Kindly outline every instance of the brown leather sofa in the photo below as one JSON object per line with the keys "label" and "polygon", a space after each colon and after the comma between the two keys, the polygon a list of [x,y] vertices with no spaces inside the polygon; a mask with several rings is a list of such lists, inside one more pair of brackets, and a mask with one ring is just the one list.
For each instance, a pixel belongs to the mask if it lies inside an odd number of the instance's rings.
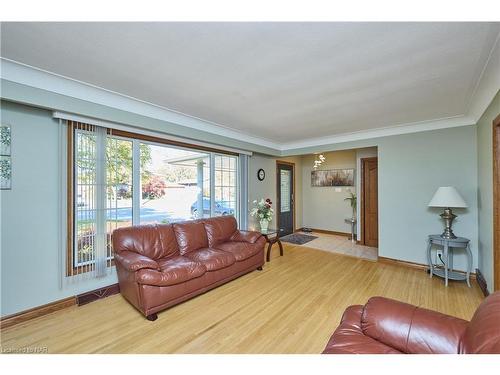
{"label": "brown leather sofa", "polygon": [[340,324],[331,337],[325,349],[322,354],[473,354],[500,354],[500,292],[496,292],[485,299],[478,308],[470,322],[437,312],[382,297],[373,297],[363,306],[359,305],[347,307]]}
{"label": "brown leather sofa", "polygon": [[116,229],[112,236],[114,256],[121,294],[150,320],[156,320],[158,312],[209,290],[256,269],[261,270],[264,263],[264,252],[265,240],[260,233],[254,232],[239,231],[234,216],[224,216],[215,218],[198,220],[167,225],[143,225]]}

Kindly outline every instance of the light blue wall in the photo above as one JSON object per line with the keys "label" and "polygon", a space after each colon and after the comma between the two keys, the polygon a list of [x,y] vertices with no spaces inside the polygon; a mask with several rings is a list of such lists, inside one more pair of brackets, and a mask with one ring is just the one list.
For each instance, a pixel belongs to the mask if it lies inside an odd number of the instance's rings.
{"label": "light blue wall", "polygon": [[81,284],[77,286],[73,285],[60,289],[59,278],[58,203],[60,191],[58,160],[58,122],[52,118],[49,111],[2,101],[1,106],[1,124],[10,124],[12,128],[12,158],[13,162],[12,183],[12,190],[0,190],[1,224],[1,314],[3,316],[48,303],[117,282],[114,276]]}
{"label": "light blue wall", "polygon": [[493,267],[494,263],[493,252],[493,180],[492,127],[493,120],[500,114],[500,90],[477,124],[478,176],[478,221],[479,225],[478,234],[479,238],[478,245],[478,267],[485,278],[489,291],[493,291],[494,285],[494,278]]}
{"label": "light blue wall", "polygon": [[[474,125],[454,128],[382,138],[378,140],[379,174],[379,252],[380,256],[420,263],[426,263],[426,239],[429,234],[440,234],[443,229],[443,223],[439,215],[443,210],[426,207],[439,186],[455,186],[468,204],[469,209],[455,209],[454,213],[458,216],[453,225],[453,229],[456,235],[470,238],[474,261],[473,267],[477,268],[477,177],[476,130]],[[465,270],[466,258],[463,253],[454,259],[456,268]]]}

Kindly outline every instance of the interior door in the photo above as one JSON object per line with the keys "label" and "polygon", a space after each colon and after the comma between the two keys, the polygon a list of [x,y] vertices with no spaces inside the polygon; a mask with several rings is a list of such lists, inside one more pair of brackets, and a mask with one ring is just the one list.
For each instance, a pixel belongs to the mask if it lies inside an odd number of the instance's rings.
{"label": "interior door", "polygon": [[363,226],[362,231],[363,244],[367,246],[378,247],[378,158],[367,158],[362,160],[362,171],[363,175],[362,182],[363,186],[362,191]]}
{"label": "interior door", "polygon": [[500,291],[500,114],[493,120],[493,197],[493,244],[494,252],[493,259],[494,265],[493,269],[494,273],[494,284],[492,287],[493,291]]}
{"label": "interior door", "polygon": [[294,165],[287,163],[277,162],[277,210],[278,228],[280,232],[280,236],[290,234],[294,232]]}

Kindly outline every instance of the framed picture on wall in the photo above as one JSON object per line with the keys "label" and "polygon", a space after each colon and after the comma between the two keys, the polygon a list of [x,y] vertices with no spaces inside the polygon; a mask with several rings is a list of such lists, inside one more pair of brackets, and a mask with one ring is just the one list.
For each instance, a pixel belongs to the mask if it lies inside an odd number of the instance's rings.
{"label": "framed picture on wall", "polygon": [[0,155],[3,156],[10,156],[11,154],[11,127],[8,125],[0,125]]}
{"label": "framed picture on wall", "polygon": [[2,190],[6,190],[11,189],[11,180],[12,168],[11,157],[9,156],[0,156],[0,189]]}
{"label": "framed picture on wall", "polygon": [[11,189],[12,166],[11,157],[11,127],[8,125],[0,125],[0,189],[3,190]]}
{"label": "framed picture on wall", "polygon": [[335,169],[331,170],[313,170],[311,173],[311,186],[314,187],[350,186],[354,186],[354,169]]}

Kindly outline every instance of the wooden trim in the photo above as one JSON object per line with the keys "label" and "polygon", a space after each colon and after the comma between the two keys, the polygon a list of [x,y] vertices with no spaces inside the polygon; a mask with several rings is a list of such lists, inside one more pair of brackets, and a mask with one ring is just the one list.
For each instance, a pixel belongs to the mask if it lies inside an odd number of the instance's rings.
{"label": "wooden trim", "polygon": [[279,165],[285,165],[292,166],[293,180],[293,214],[292,212],[293,218],[293,224],[292,233],[296,231],[296,181],[295,183],[296,178],[296,174],[295,163],[286,161],[276,160],[276,203],[277,201],[276,210],[277,215],[276,216],[277,228],[279,232],[279,214],[280,200],[280,196],[279,192],[280,186]]}
{"label": "wooden trim", "polygon": [[479,269],[476,269],[476,280],[484,296],[486,297],[490,294],[489,293],[487,286],[487,283],[483,275]]}
{"label": "wooden trim", "polygon": [[358,204],[360,204],[360,237],[359,244],[366,246],[364,233],[365,231],[365,214],[364,216],[365,206],[364,197],[365,189],[364,174],[365,164],[367,161],[376,160],[377,162],[377,170],[378,168],[378,157],[369,157],[365,158],[360,158],[360,164],[361,168],[360,172],[361,192],[357,195],[362,199],[358,199]]}
{"label": "wooden trim", "polygon": [[66,276],[71,276],[73,273],[73,245],[74,223],[74,150],[74,134],[75,124],[71,121],[67,121],[67,232],[66,239],[67,237],[66,252]]}
{"label": "wooden trim", "polygon": [[0,321],[1,329],[7,328],[27,321],[33,319],[76,305],[76,299],[74,296],[68,298],[57,301],[37,307],[23,311],[18,313],[2,317]]}
{"label": "wooden trim", "polygon": [[79,306],[119,293],[120,291],[118,282],[116,283],[105,287],[60,300],[36,307],[14,314],[3,317],[0,319],[1,329],[7,328],[57,311],[70,307],[78,305]]}
{"label": "wooden trim", "polygon": [[119,283],[116,283],[111,285],[91,291],[82,294],[76,295],[76,302],[78,306],[79,306],[101,299],[108,297],[112,295],[120,293]]}
{"label": "wooden trim", "polygon": [[113,129],[111,133],[113,135],[122,137],[131,138],[151,142],[187,148],[200,150],[203,151],[236,156],[239,156],[239,154],[234,152],[203,146],[191,144],[187,142],[183,142],[166,139],[164,138],[147,135],[125,131]]}
{"label": "wooden trim", "polygon": [[[326,234],[342,236],[351,238],[351,233],[335,231],[326,230],[313,228],[308,228],[311,229],[313,233],[314,232]],[[301,231],[305,228],[300,228],[296,231]]]}
{"label": "wooden trim", "polygon": [[[415,262],[413,262],[402,260],[379,256],[378,258],[378,262],[386,264],[388,264],[406,267],[415,269],[424,270],[425,270],[427,273],[429,269],[429,265]],[[476,273],[471,272],[470,274],[470,278],[472,279],[476,279]],[[466,272],[459,270],[452,270],[456,272],[465,274]]]}
{"label": "wooden trim", "polygon": [[497,136],[497,130],[500,126],[500,113],[493,121],[492,128],[493,136],[492,140],[493,144],[493,219],[493,278],[494,280],[493,291],[497,291],[500,290],[500,189],[499,185],[500,181],[500,165],[499,161],[500,155],[500,151],[498,148],[498,142],[500,141]]}

